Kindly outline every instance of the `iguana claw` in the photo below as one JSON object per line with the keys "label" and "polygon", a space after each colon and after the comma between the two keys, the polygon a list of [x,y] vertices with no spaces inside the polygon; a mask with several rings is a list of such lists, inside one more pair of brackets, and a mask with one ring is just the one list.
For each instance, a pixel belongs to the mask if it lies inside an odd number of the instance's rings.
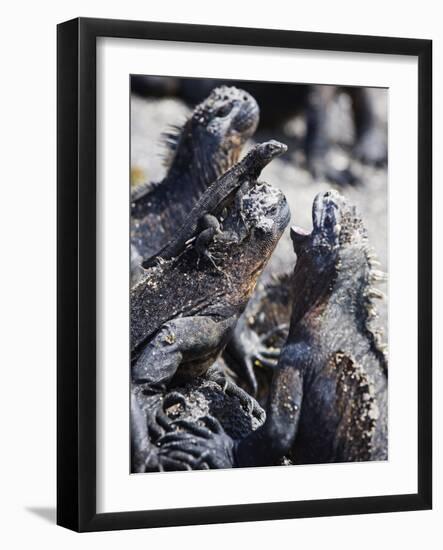
{"label": "iguana claw", "polygon": [[185,411],[187,406],[186,401],[183,395],[178,392],[173,391],[167,394],[163,400],[162,404],[158,407],[155,418],[157,424],[165,431],[170,431],[171,427],[171,422],[173,421],[168,414],[167,410],[175,406],[180,405]]}
{"label": "iguana claw", "polygon": [[206,469],[231,468],[234,462],[233,453],[233,440],[225,433],[223,428],[217,419],[211,416],[204,416],[196,423],[188,421],[177,421],[174,425],[185,430],[167,434],[159,440],[159,460],[165,466],[180,464],[180,468],[175,467],[172,469]]}
{"label": "iguana claw", "polygon": [[241,405],[249,414],[253,414],[260,422],[263,422],[265,418],[265,414],[263,410],[254,398],[228,378],[219,368],[214,368],[209,370],[206,376],[210,380],[215,382],[222,387],[224,393],[231,397],[237,398]]}

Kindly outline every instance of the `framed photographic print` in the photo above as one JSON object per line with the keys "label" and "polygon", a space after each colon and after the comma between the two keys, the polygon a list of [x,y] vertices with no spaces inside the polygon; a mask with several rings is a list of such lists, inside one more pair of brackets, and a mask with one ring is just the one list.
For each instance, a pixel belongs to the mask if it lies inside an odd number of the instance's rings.
{"label": "framed photographic print", "polygon": [[431,241],[431,177],[432,43],[425,40],[79,18],[58,25],[58,524],[79,531],[88,531],[429,509],[432,504],[431,350],[432,346]]}

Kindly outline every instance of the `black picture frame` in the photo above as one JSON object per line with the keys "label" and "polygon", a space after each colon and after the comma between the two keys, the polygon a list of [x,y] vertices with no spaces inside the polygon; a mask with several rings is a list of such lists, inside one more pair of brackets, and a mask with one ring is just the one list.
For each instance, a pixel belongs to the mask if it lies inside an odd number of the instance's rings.
{"label": "black picture frame", "polygon": [[[57,40],[58,55],[57,66],[57,178],[58,182],[57,219],[58,240],[57,343],[57,454],[57,524],[78,531],[91,531],[278,519],[430,509],[432,505],[432,210],[432,44],[430,40],[303,32],[117,20],[78,18],[58,25]],[[96,41],[97,37],[108,37],[256,46],[416,56],[418,60],[418,416],[418,490],[416,494],[236,505],[98,514],[96,510],[96,194]]]}

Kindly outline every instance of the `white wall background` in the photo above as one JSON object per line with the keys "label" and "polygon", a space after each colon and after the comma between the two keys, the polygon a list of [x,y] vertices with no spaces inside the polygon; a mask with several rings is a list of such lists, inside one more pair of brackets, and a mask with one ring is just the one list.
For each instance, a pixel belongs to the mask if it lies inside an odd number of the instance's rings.
{"label": "white wall background", "polygon": [[[441,257],[437,250],[442,229],[441,219],[443,164],[437,153],[443,150],[442,100],[443,94],[443,35],[439,3],[432,0],[393,2],[382,0],[343,0],[302,2],[275,0],[271,3],[261,2],[171,0],[159,2],[69,0],[58,3],[41,0],[5,4],[2,11],[0,109],[1,146],[0,213],[1,264],[0,277],[0,363],[1,367],[0,406],[1,431],[0,472],[0,540],[3,547],[10,549],[43,546],[47,548],[93,548],[103,544],[109,549],[135,544],[147,548],[179,548],[183,550],[200,547],[223,548],[244,546],[256,549],[283,546],[333,549],[391,547],[432,549],[442,547],[443,491],[438,465],[443,461],[441,427],[443,408],[438,401],[442,388],[442,377],[438,369],[441,358],[441,346],[436,342],[434,349],[435,391],[435,498],[434,511],[335,518],[329,518],[77,535],[54,525],[55,511],[55,146],[56,103],[55,72],[56,55],[55,24],[77,16],[101,17],[276,28],[299,30],[430,38],[434,40],[434,176],[435,248],[436,282],[441,276]],[[436,315],[434,328],[435,340],[439,337],[442,306],[441,291],[436,285],[434,293]]]}

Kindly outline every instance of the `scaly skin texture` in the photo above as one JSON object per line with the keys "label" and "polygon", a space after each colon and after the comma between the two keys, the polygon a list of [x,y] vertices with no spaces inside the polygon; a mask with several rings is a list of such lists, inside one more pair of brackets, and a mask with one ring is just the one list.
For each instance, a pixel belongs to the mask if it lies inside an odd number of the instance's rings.
{"label": "scaly skin texture", "polygon": [[[217,378],[210,376],[198,377],[186,384],[176,385],[167,393],[161,397],[161,413],[162,427],[167,434],[162,437],[163,444],[169,438],[173,439],[175,430],[179,429],[185,437],[192,438],[195,434],[199,435],[206,434],[207,425],[215,428],[219,425],[230,438],[239,439],[247,436],[264,422],[265,416],[264,410],[260,407],[237,387],[226,385],[227,379],[223,379],[219,369]],[[166,454],[152,452],[150,460],[144,465],[147,471],[157,471],[161,469],[170,471],[188,469],[205,469],[217,467],[217,457],[209,453],[207,458],[199,454],[191,464],[180,462],[180,450]],[[224,365],[219,365],[220,359],[217,359],[217,368],[222,369]],[[140,457],[134,452],[134,463]],[[150,448],[144,443],[142,448]],[[137,421],[137,415],[133,420]]]}
{"label": "scaly skin texture", "polygon": [[[257,280],[289,221],[289,208],[282,193],[269,185],[251,181],[252,185],[242,196],[240,201],[233,197],[231,203],[226,205],[227,214],[223,221],[223,231],[215,235],[208,247],[212,258],[217,258],[217,267],[205,258],[200,258],[193,243],[186,245],[178,257],[163,261],[145,271],[140,281],[131,289],[131,345],[133,362],[132,369],[132,392],[138,407],[146,417],[148,428],[152,427],[152,396],[163,394],[172,383],[181,384],[205,374],[223,350],[231,335],[236,322],[254,289]],[[147,457],[136,443],[146,441],[146,436],[138,430],[133,433],[133,453],[138,459],[136,471],[142,471]],[[139,456],[145,456],[145,462]]]}
{"label": "scaly skin texture", "polygon": [[[387,148],[386,137],[377,122],[375,101],[370,89],[363,87],[300,85],[291,85],[280,83],[230,81],[229,85],[244,88],[255,97],[261,108],[260,126],[274,129],[282,125],[295,115],[304,113],[306,122],[306,135],[304,145],[307,167],[316,179],[327,179],[340,184],[355,184],[358,178],[349,168],[343,169],[334,168],[326,157],[332,143],[328,137],[328,112],[337,94],[343,91],[349,97],[351,104],[351,114],[354,122],[355,140],[352,153],[360,162],[376,165],[385,165],[387,160]],[[221,82],[215,79],[184,79],[162,78],[139,75],[133,78],[133,91],[150,96],[175,95],[194,105],[212,89]]]}
{"label": "scaly skin texture", "polygon": [[237,383],[253,394],[262,406],[266,406],[273,372],[277,364],[280,353],[288,334],[293,300],[292,273],[274,275],[264,283],[259,281],[255,291],[242,315],[238,321],[232,338],[224,353],[225,360],[230,369],[236,373],[238,377]]}
{"label": "scaly skin texture", "polygon": [[371,284],[378,275],[373,268],[365,229],[354,209],[337,193],[327,192],[316,197],[313,208],[313,231],[309,236],[292,229],[294,248],[298,257],[293,279],[295,291],[289,334],[273,378],[267,420],[264,426],[238,444],[236,460],[239,466],[254,464],[259,465],[273,463],[289,452],[294,463],[317,463],[387,459],[387,360],[372,331],[371,319],[375,312],[373,298],[379,295]]}
{"label": "scaly skin texture", "polygon": [[[383,276],[375,268],[373,255],[369,248],[366,233],[361,220],[352,207],[337,193],[330,191],[316,196],[313,207],[313,231],[309,235],[293,227],[291,231],[297,261],[292,280],[294,290],[293,307],[288,337],[274,373],[265,423],[248,437],[232,444],[228,454],[223,450],[229,447],[226,434],[219,431],[211,437],[210,452],[218,455],[218,463],[225,467],[260,466],[276,464],[286,455],[296,464],[380,460],[387,460],[387,362],[384,350],[371,326],[376,312],[374,301],[381,293],[372,285]],[[208,452],[207,437],[200,440],[201,452]],[[182,443],[181,451],[186,452],[186,446],[177,433],[175,440]],[[162,452],[167,453],[167,446]]]}
{"label": "scaly skin texture", "polygon": [[167,134],[167,141],[170,152],[169,167],[166,177],[160,183],[141,188],[133,193],[131,209],[131,243],[144,259],[159,251],[169,240],[177,229],[186,219],[194,205],[210,184],[237,162],[243,146],[247,139],[253,135],[258,124],[259,114],[258,105],[252,96],[236,88],[223,86],[213,90],[209,97],[196,107],[191,116],[181,129],[177,128],[171,133]]}
{"label": "scaly skin texture", "polygon": [[237,200],[241,201],[241,194],[247,190],[249,186],[255,184],[262,170],[271,160],[287,151],[287,146],[275,140],[271,140],[253,147],[242,161],[238,163],[215,181],[203,194],[192,209],[187,219],[178,231],[176,236],[155,255],[144,262],[142,267],[148,267],[160,259],[166,260],[178,256],[184,249],[187,242],[194,237],[202,223],[207,225],[202,229],[206,230],[203,236],[210,240],[220,229],[219,225],[214,217],[220,214],[224,207],[232,201],[233,197],[237,194]]}

